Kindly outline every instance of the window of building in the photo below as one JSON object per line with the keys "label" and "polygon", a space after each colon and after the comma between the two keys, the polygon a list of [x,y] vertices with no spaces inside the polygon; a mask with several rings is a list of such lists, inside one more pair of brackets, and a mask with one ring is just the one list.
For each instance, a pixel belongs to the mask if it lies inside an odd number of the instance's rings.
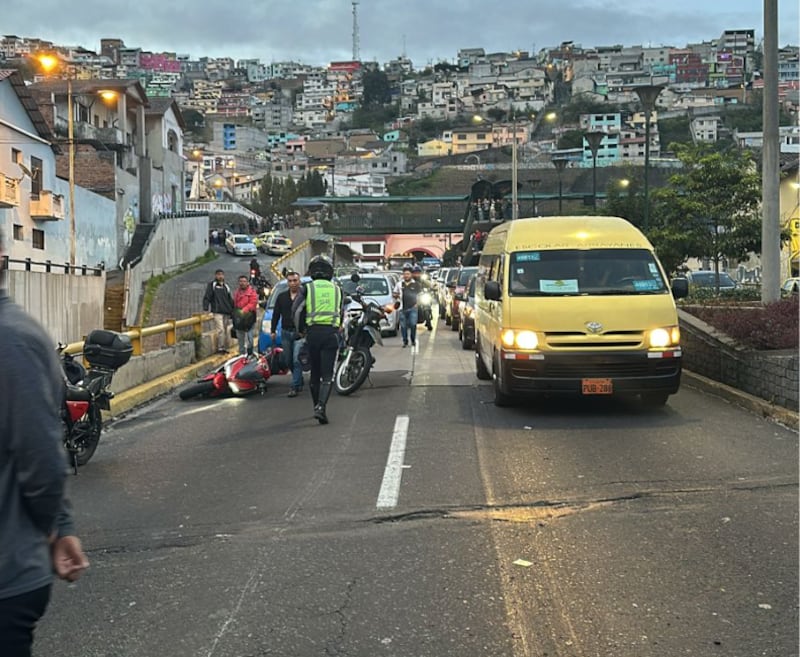
{"label": "window of building", "polygon": [[39,195],[42,189],[43,167],[43,160],[32,155],[30,159],[31,181],[31,198],[35,200],[39,200]]}
{"label": "window of building", "polygon": [[32,247],[36,249],[44,250],[45,246],[45,234],[43,230],[37,229],[32,229]]}
{"label": "window of building", "polygon": [[477,139],[480,140],[485,140],[486,138],[486,134],[484,133],[478,133],[477,135]]}
{"label": "window of building", "polygon": [[21,164],[23,162],[22,151],[11,147],[11,163]]}
{"label": "window of building", "polygon": [[458,140],[463,141],[464,139],[465,141],[467,137],[466,134],[458,134]]}
{"label": "window of building", "polygon": [[24,238],[23,226],[18,224],[13,224],[13,239],[17,241],[23,240]]}

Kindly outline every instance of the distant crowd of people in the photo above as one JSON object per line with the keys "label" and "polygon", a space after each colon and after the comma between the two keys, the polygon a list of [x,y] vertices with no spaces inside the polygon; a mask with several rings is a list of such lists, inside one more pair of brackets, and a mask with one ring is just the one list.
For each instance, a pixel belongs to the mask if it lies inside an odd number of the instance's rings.
{"label": "distant crowd of people", "polygon": [[471,219],[481,222],[485,221],[500,222],[510,215],[510,201],[502,198],[491,199],[487,197],[473,201],[471,209]]}

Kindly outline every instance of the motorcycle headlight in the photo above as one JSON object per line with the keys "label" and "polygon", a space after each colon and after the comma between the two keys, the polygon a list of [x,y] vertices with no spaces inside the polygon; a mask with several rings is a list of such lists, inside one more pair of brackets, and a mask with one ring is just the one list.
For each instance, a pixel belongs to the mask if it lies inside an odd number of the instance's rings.
{"label": "motorcycle headlight", "polygon": [[428,305],[431,303],[432,299],[430,293],[426,292],[423,293],[419,295],[419,303],[422,305]]}
{"label": "motorcycle headlight", "polygon": [[653,348],[662,348],[674,346],[678,346],[680,343],[680,332],[679,327],[675,326],[672,327],[652,329],[649,334],[649,345]]}

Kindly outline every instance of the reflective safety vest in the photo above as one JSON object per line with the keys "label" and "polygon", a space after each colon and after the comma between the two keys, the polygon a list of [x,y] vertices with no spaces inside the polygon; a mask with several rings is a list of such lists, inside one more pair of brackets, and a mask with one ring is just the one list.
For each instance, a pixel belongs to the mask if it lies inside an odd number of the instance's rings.
{"label": "reflective safety vest", "polygon": [[330,281],[319,279],[311,282],[307,285],[306,308],[306,322],[309,326],[320,325],[337,327],[340,325],[341,317],[342,293],[340,288]]}

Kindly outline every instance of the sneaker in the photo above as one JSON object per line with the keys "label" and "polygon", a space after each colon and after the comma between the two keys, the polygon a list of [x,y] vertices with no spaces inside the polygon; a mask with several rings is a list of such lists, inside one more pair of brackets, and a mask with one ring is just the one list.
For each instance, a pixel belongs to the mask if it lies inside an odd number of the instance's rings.
{"label": "sneaker", "polygon": [[413,347],[417,345],[416,344],[413,340],[411,343],[412,348]]}
{"label": "sneaker", "polygon": [[295,397],[298,395],[298,391],[295,389],[291,389],[287,396],[291,398]]}
{"label": "sneaker", "polygon": [[408,343],[403,343],[402,348],[406,348],[408,345]]}

